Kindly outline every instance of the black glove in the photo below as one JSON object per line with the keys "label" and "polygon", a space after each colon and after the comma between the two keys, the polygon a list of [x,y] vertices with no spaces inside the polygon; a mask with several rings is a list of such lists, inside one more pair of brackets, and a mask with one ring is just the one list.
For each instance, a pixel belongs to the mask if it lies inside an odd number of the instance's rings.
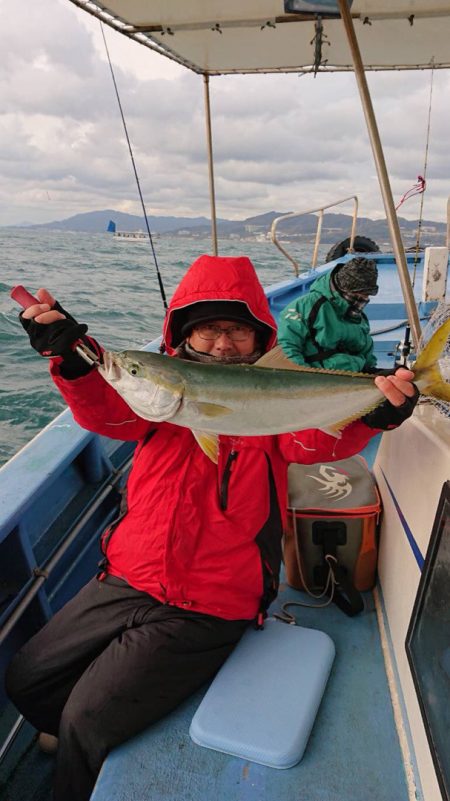
{"label": "black glove", "polygon": [[389,369],[383,368],[379,368],[375,366],[373,367],[364,367],[362,372],[373,375],[377,376],[378,375],[385,376],[394,375],[398,367],[390,368]]}
{"label": "black glove", "polygon": [[361,418],[364,423],[370,427],[385,430],[395,428],[411,416],[418,401],[420,393],[414,385],[415,392],[414,396],[406,398],[403,404],[398,407],[392,405],[387,399],[382,403],[378,407]]}
{"label": "black glove", "polygon": [[60,366],[60,372],[63,377],[69,380],[83,376],[90,372],[93,366],[89,364],[72,349],[73,344],[78,340],[82,340],[91,350],[95,350],[100,353],[99,345],[93,348],[93,342],[85,336],[88,329],[87,324],[80,324],[56,302],[52,309],[65,315],[67,319],[61,319],[49,324],[40,324],[31,319],[23,318],[22,313],[18,316],[23,327],[28,334],[31,346],[43,356],[60,356],[63,360]]}

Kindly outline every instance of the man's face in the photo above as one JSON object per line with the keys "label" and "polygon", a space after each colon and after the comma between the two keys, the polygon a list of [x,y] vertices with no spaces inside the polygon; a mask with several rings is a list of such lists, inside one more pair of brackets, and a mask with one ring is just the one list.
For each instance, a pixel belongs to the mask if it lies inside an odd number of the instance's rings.
{"label": "man's face", "polygon": [[351,302],[354,307],[361,310],[368,304],[370,299],[370,295],[366,293],[359,293],[355,292],[351,294]]}
{"label": "man's face", "polygon": [[218,358],[234,356],[248,356],[254,352],[256,345],[256,335],[254,330],[251,326],[227,320],[220,319],[195,326],[186,341],[194,350],[208,354]]}

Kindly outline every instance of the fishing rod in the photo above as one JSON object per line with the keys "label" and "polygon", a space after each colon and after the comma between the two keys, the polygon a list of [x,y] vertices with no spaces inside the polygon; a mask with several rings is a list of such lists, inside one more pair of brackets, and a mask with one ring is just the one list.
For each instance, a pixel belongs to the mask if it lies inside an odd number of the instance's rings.
{"label": "fishing rod", "polygon": [[[432,58],[432,63],[428,112],[427,129],[424,162],[423,175],[419,175],[417,179],[417,183],[407,192],[402,197],[395,210],[399,208],[405,200],[414,195],[419,194],[421,195],[419,216],[417,228],[415,251],[414,255],[413,274],[411,282],[412,289],[414,289],[419,256],[420,243],[423,219],[424,196],[427,184],[426,179],[430,136],[431,118],[433,90],[434,68],[434,62]],[[411,333],[411,327],[408,320],[405,330],[405,335],[403,341],[398,344],[397,349],[396,365],[403,366],[407,366],[407,362],[412,348]],[[415,343],[417,349],[418,343]]]}
{"label": "fishing rod", "polygon": [[165,310],[167,310],[168,306],[164,287],[154,246],[152,234],[150,228],[146,209],[141,189],[133,152],[129,136],[116,81],[105,36],[102,22],[100,20],[100,26],[115,91],[123,126],[132,164],[144,218],[148,236],[151,248],[159,286],[161,296],[163,304]]}

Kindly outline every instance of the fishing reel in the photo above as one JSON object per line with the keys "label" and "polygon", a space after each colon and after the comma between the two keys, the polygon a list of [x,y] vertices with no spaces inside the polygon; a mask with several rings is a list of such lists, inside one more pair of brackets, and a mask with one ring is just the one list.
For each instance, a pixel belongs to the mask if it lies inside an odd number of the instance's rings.
{"label": "fishing reel", "polygon": [[410,336],[410,327],[406,325],[404,339],[398,343],[394,352],[394,368],[403,367],[409,369],[414,360],[411,357],[413,347]]}

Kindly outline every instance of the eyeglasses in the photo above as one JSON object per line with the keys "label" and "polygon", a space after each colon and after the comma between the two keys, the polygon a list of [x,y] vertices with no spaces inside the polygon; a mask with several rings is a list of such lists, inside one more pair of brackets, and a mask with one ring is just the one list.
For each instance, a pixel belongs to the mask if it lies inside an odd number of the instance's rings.
{"label": "eyeglasses", "polygon": [[208,341],[213,341],[219,338],[222,334],[226,334],[231,341],[236,342],[244,341],[248,339],[254,331],[252,327],[244,325],[235,325],[227,327],[222,327],[210,324],[204,324],[206,325],[195,326],[194,331],[198,334],[201,339]]}

